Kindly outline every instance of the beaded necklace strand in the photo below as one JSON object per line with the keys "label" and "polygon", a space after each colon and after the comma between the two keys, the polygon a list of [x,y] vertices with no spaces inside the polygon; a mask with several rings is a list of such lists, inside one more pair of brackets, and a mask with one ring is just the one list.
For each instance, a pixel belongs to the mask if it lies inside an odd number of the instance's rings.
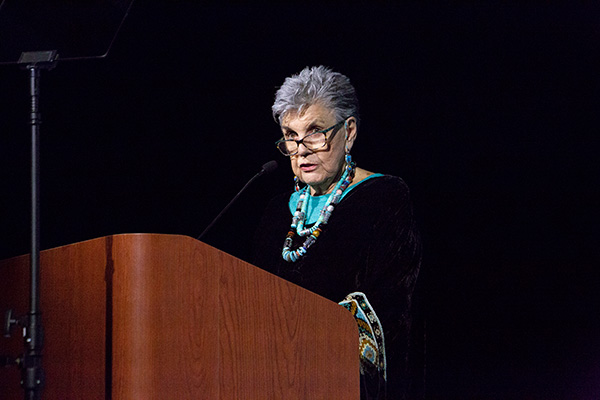
{"label": "beaded necklace strand", "polygon": [[[335,207],[341,199],[344,192],[353,180],[355,171],[355,163],[349,159],[344,172],[325,204],[316,223],[311,228],[304,228],[307,214],[307,207],[310,196],[310,191],[308,185],[302,189],[292,221],[290,229],[285,239],[282,254],[283,259],[289,262],[295,262],[306,253],[308,248],[316,241],[321,233],[323,228],[327,223]],[[292,243],[296,233],[301,237],[308,236],[302,245],[297,250],[292,250]]]}

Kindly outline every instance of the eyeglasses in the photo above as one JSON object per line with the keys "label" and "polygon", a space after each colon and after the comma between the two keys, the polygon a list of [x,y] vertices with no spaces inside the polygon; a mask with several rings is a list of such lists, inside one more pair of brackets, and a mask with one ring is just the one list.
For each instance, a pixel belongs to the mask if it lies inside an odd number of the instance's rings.
{"label": "eyeglasses", "polygon": [[[299,140],[291,139],[281,139],[275,143],[277,147],[284,156],[292,156],[298,153],[300,144],[303,144],[309,151],[314,151],[325,147],[329,140],[333,139],[333,138],[337,132],[346,121],[345,119],[326,129],[314,132]],[[327,133],[333,130],[331,137],[327,138]]]}

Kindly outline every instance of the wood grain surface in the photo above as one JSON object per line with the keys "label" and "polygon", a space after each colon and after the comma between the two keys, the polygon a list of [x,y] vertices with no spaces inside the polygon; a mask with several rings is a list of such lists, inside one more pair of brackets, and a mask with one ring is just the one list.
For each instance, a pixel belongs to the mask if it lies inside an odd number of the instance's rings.
{"label": "wood grain surface", "polygon": [[[105,399],[109,400],[166,399],[359,399],[358,372],[357,330],[354,320],[346,310],[336,304],[196,240],[185,236],[149,234],[129,234],[104,237],[42,252],[42,310],[46,334],[43,363],[47,376],[47,384],[43,394],[45,399]],[[13,307],[22,313],[27,311],[29,273],[27,256],[0,262],[0,308]],[[0,400],[22,398],[18,370],[11,368],[0,371]],[[0,354],[18,354],[22,348],[21,336],[16,331],[11,339],[0,338]]]}
{"label": "wood grain surface", "polygon": [[[46,376],[46,384],[43,393],[45,399],[105,399],[105,307],[106,301],[104,275],[106,258],[97,256],[105,253],[104,239],[98,239],[74,245],[65,246],[42,252],[40,259],[41,271],[41,311],[45,334],[43,354],[43,365]],[[24,256],[0,262],[0,273],[2,277],[0,296],[0,311],[13,305],[21,316],[29,311],[29,256]],[[0,399],[23,399],[23,392],[19,385],[19,370],[15,367],[0,371]],[[14,330],[11,339],[0,338],[0,353],[21,354],[24,348],[20,330]]]}

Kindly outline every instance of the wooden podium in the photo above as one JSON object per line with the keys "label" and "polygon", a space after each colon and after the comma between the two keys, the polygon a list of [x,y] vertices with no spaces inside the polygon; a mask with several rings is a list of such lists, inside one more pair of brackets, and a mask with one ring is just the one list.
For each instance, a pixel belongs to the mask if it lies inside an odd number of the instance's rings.
{"label": "wooden podium", "polygon": [[[41,252],[41,308],[45,334],[43,366],[47,376],[43,399],[181,400],[191,399],[359,399],[359,371],[357,325],[350,313],[338,305],[192,238],[173,235],[132,234],[109,236]],[[26,314],[28,307],[29,257],[24,256],[0,262],[0,312],[13,307],[18,315]],[[19,385],[19,370],[15,367],[0,369],[0,399],[22,399],[24,394]],[[22,352],[23,344],[19,329],[13,329],[13,338],[0,338],[0,353],[15,356]]]}

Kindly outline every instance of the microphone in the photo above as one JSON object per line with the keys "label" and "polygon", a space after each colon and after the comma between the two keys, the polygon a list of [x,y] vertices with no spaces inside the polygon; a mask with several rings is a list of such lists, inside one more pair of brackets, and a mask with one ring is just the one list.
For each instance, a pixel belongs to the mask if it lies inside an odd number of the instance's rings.
{"label": "microphone", "polygon": [[245,185],[227,205],[217,216],[205,229],[197,238],[197,240],[201,240],[201,239],[229,208],[254,180],[261,176],[261,175],[270,173],[277,169],[278,165],[275,160],[271,160],[263,165],[260,171],[249,180]]}
{"label": "microphone", "polygon": [[258,176],[259,176],[266,173],[267,174],[272,172],[277,169],[278,165],[277,161],[273,160],[271,160],[263,165],[261,170],[258,174]]}

